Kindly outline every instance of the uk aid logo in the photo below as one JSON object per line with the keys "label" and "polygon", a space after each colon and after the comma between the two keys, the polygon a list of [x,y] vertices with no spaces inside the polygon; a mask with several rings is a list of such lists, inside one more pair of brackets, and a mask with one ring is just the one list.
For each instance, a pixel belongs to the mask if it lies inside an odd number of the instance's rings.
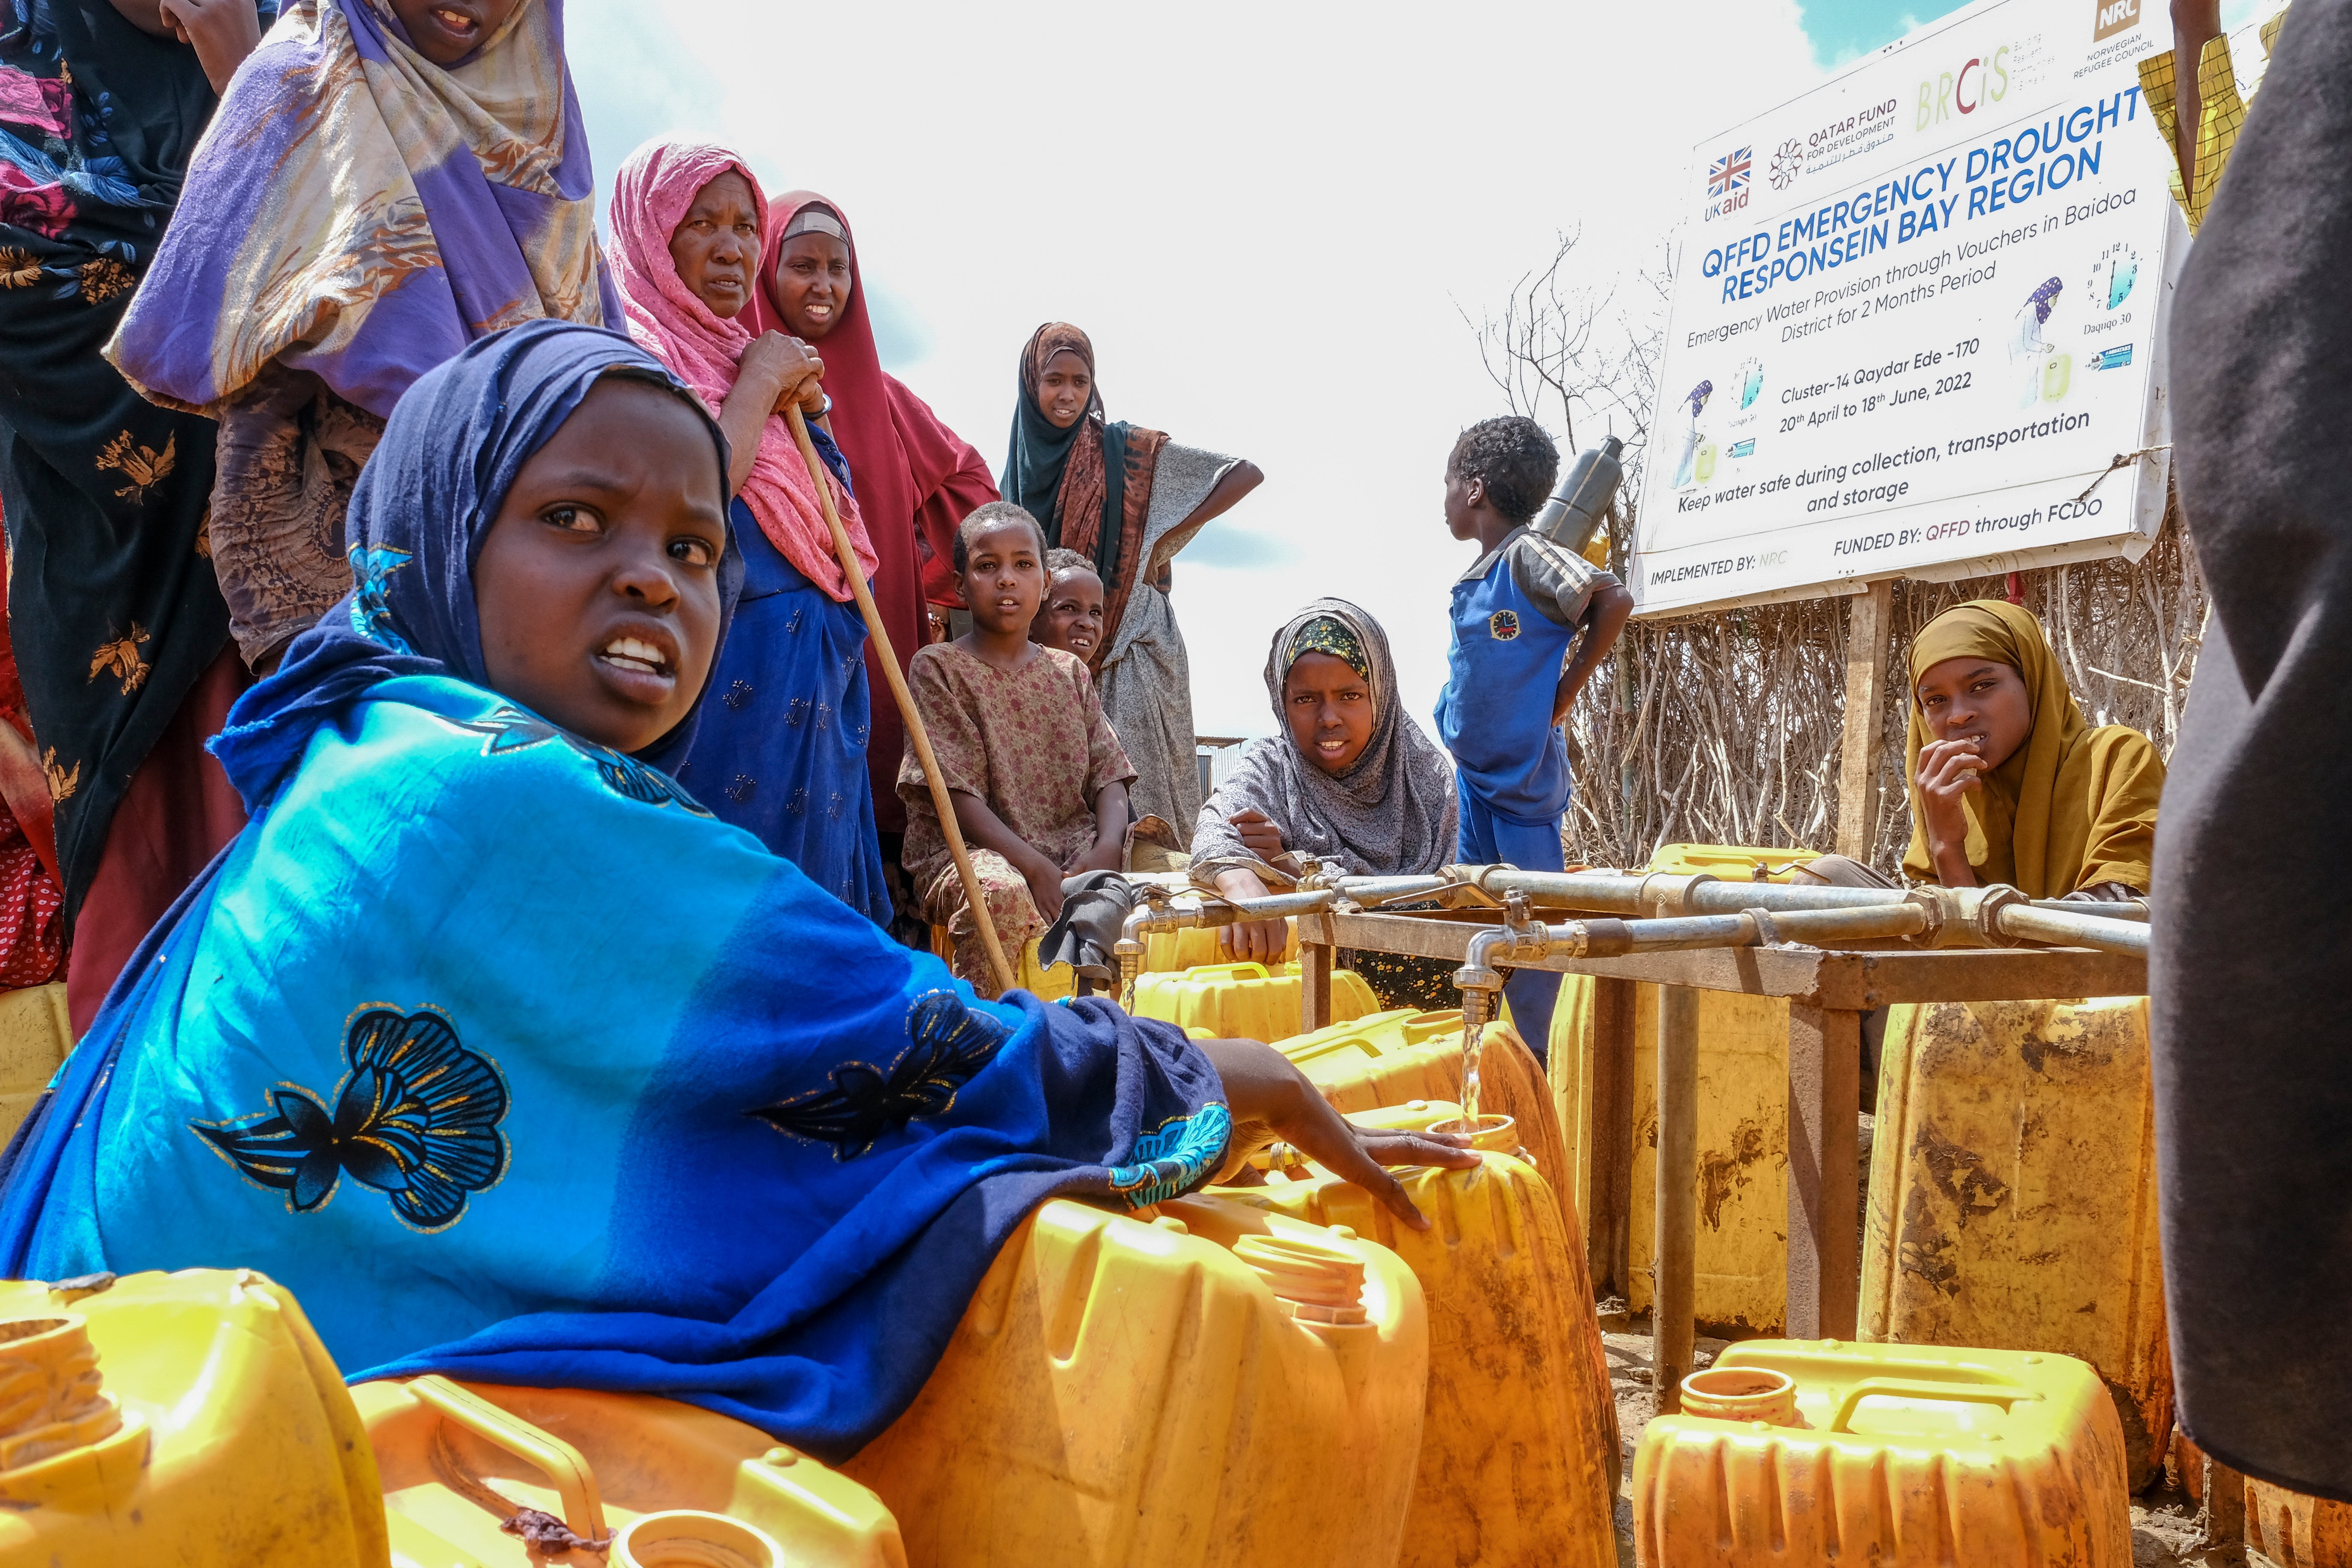
{"label": "uk aid logo", "polygon": [[1748,205],[1751,195],[1750,182],[1753,167],[1750,147],[1741,147],[1712,162],[1708,168],[1707,184],[1708,201],[1704,213],[1705,219],[1709,220],[1738,211]]}

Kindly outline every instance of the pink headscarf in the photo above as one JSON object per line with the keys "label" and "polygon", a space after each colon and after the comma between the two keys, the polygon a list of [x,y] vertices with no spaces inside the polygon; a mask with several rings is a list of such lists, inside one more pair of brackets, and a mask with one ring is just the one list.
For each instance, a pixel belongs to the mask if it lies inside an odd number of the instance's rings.
{"label": "pink headscarf", "polygon": [[[670,237],[697,195],[713,179],[732,170],[749,184],[763,235],[766,227],[766,200],[756,177],[735,153],[709,143],[658,142],[639,148],[617,171],[610,208],[611,265],[630,334],[696,392],[716,416],[734,384],[740,358],[754,338],[743,324],[718,317],[683,283],[668,249]],[[765,422],[754,464],[740,493],[763,532],[793,566],[837,602],[853,595],[835,552],[814,483],[785,416],[775,413]],[[877,558],[855,501],[828,472],[824,477],[866,577],[872,577]]]}

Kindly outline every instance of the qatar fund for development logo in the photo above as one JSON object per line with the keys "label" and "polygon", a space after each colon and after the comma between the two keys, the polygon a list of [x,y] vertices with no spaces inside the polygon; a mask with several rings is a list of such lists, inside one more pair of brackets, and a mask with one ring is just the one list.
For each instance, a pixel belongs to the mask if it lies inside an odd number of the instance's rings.
{"label": "qatar fund for development logo", "polygon": [[1749,201],[1752,167],[1751,148],[1741,147],[1715,161],[1709,165],[1707,188],[1708,201],[1703,216],[1708,220],[1733,213],[1746,206]]}

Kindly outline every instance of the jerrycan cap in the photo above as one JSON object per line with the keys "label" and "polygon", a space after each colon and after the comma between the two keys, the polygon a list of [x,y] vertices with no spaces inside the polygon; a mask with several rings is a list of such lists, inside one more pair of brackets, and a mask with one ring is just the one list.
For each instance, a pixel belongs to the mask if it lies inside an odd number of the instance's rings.
{"label": "jerrycan cap", "polygon": [[1790,1426],[1796,1420],[1795,1382],[1784,1373],[1761,1367],[1735,1366],[1710,1368],[1691,1373],[1681,1382],[1681,1413],[1686,1416]]}
{"label": "jerrycan cap", "polygon": [[789,1561],[780,1544],[766,1532],[744,1521],[703,1510],[674,1510],[644,1514],[622,1529],[613,1542],[611,1556],[612,1568],[786,1568]]}
{"label": "jerrycan cap", "polygon": [[1307,1321],[1333,1324],[1360,1324],[1369,1320],[1362,1300],[1365,1271],[1360,1257],[1342,1247],[1301,1237],[1265,1235],[1242,1237],[1232,1250],[1264,1279],[1292,1317]]}
{"label": "jerrycan cap", "polygon": [[12,1471],[97,1442],[116,1434],[125,1424],[118,1403],[104,1389],[84,1317],[78,1314],[63,1313],[0,1321],[0,1471]]}
{"label": "jerrycan cap", "polygon": [[1522,1153],[1514,1117],[1499,1114],[1481,1114],[1475,1127],[1468,1125],[1465,1119],[1457,1117],[1433,1124],[1429,1131],[1440,1133],[1469,1133],[1474,1150],[1517,1154]]}

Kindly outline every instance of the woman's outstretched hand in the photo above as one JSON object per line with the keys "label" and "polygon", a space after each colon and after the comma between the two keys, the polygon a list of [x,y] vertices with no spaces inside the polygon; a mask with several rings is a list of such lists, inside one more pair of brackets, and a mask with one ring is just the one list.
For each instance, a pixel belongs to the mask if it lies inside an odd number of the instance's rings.
{"label": "woman's outstretched hand", "polygon": [[[1238,962],[1254,962],[1270,965],[1281,963],[1289,944],[1289,929],[1285,920],[1279,919],[1239,922],[1221,928],[1220,943],[1226,955]],[[1255,899],[1269,896],[1270,891],[1261,879],[1245,868],[1232,868],[1218,874],[1214,879],[1217,891],[1227,899]]]}
{"label": "woman's outstretched hand", "polygon": [[1416,1164],[1464,1169],[1480,1163],[1465,1135],[1371,1131],[1355,1128],[1343,1119],[1295,1066],[1271,1047],[1252,1039],[1201,1041],[1201,1047],[1222,1077],[1233,1123],[1224,1168],[1228,1173],[1254,1153],[1276,1142],[1286,1142],[1343,1179],[1360,1186],[1415,1230],[1427,1230],[1428,1223],[1384,1166]]}

